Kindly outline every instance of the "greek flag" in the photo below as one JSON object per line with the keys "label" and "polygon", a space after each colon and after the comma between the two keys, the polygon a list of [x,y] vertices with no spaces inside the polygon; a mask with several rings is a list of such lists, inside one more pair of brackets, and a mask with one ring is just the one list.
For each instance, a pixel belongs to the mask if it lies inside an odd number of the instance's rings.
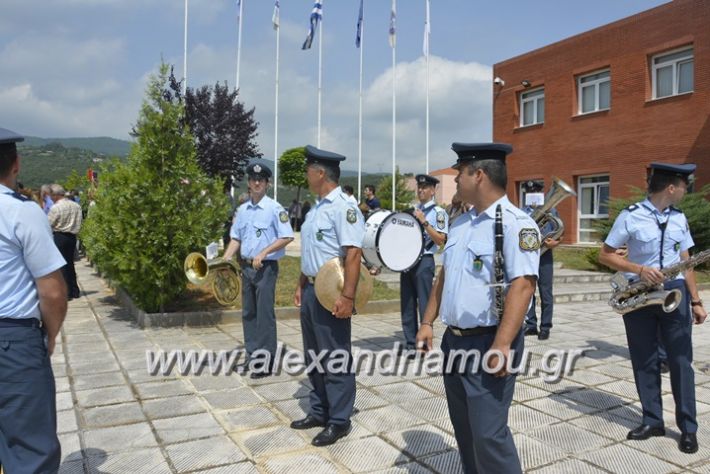
{"label": "greek flag", "polygon": [[392,49],[396,47],[396,0],[392,0],[391,15],[390,15],[389,38],[389,43]]}
{"label": "greek flag", "polygon": [[278,30],[280,26],[280,7],[279,0],[275,0],[274,11],[273,10],[272,21],[274,30]]}
{"label": "greek flag", "polygon": [[356,47],[360,49],[361,43],[362,32],[363,20],[363,0],[360,1],[359,15],[357,23],[356,43]]}
{"label": "greek flag", "polygon": [[430,24],[430,1],[426,0],[426,9],[425,26],[423,44],[423,52],[424,56],[429,56],[429,38],[431,33]]}
{"label": "greek flag", "polygon": [[236,2],[237,8],[237,19],[239,22],[241,11],[241,0],[237,0]]}
{"label": "greek flag", "polygon": [[309,30],[308,35],[302,46],[302,50],[310,49],[315,35],[315,32],[319,22],[322,18],[322,0],[315,0],[313,9],[310,16],[310,26]]}

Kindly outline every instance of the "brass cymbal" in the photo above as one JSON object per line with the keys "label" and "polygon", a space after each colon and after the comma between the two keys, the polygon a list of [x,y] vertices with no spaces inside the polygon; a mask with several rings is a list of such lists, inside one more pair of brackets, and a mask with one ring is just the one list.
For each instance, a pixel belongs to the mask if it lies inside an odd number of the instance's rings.
{"label": "brass cymbal", "polygon": [[[315,290],[316,296],[321,305],[332,312],[336,300],[341,295],[344,284],[344,268],[341,258],[335,257],[324,264],[321,268],[316,276],[315,283]],[[360,263],[360,272],[355,297],[354,306],[356,310],[361,310],[365,306],[372,295],[374,287],[373,279],[366,267]]]}

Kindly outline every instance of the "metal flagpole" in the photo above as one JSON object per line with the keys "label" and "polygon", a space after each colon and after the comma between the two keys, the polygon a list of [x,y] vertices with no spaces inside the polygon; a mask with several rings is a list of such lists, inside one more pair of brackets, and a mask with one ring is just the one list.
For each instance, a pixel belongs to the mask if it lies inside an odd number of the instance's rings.
{"label": "metal flagpole", "polygon": [[318,96],[317,125],[317,147],[320,148],[321,146],[321,118],[322,96],[322,56],[323,34],[323,18],[321,14],[320,23],[320,28],[318,33],[319,37],[318,42],[319,42],[318,63]]}
{"label": "metal flagpole", "polygon": [[188,0],[185,0],[184,13],[184,50],[183,73],[183,78],[184,82],[183,87],[183,94],[187,93],[186,92],[187,84],[187,39],[188,29],[187,31],[188,23]]}
{"label": "metal flagpole", "polygon": [[429,174],[430,133],[429,110],[429,94],[430,90],[429,83],[429,58],[430,22],[430,0],[426,0],[426,8],[425,43],[426,74],[426,133],[425,131],[426,139],[426,174]]}
{"label": "metal flagpole", "polygon": [[392,91],[392,203],[391,207],[393,212],[395,210],[396,202],[396,31],[395,27],[396,17],[396,0],[392,0],[391,22],[390,29],[390,39],[392,51],[392,67],[393,73],[392,78],[393,82]]}
{"label": "metal flagpole", "polygon": [[274,136],[274,200],[278,201],[278,145],[279,101],[279,71],[280,37],[280,17],[279,5],[278,0],[275,5],[274,22],[274,27],[276,31],[276,51],[275,84],[275,113]]}
{"label": "metal flagpole", "polygon": [[364,0],[362,0],[362,18],[360,28],[360,67],[359,90],[359,118],[358,141],[358,180],[357,197],[359,203],[362,195],[362,143],[363,121],[363,78],[364,30]]}
{"label": "metal flagpole", "polygon": [[238,37],[237,60],[236,77],[235,86],[235,90],[238,90],[240,85],[240,70],[241,54],[242,32],[243,3],[244,0],[239,0],[238,26]]}

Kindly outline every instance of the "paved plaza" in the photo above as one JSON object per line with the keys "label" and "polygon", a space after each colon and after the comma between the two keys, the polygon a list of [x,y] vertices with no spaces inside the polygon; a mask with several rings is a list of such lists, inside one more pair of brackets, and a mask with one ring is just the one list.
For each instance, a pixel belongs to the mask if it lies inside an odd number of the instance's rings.
{"label": "paved plaza", "polygon": [[[239,321],[214,327],[138,329],[101,279],[83,261],[76,264],[83,296],[72,302],[53,360],[57,389],[58,429],[63,452],[61,473],[299,473],[370,472],[393,473],[459,473],[461,469],[446,406],[442,377],[408,372],[401,375],[359,376],[352,434],[330,447],[317,449],[309,443],[318,430],[294,431],[288,423],[305,415],[309,385],[306,377],[283,374],[258,380],[238,375],[150,375],[146,368],[146,350],[230,350],[244,344]],[[694,340],[700,451],[691,455],[678,452],[673,402],[668,375],[663,376],[666,437],[639,442],[626,441],[626,431],[640,423],[640,411],[630,365],[622,320],[603,301],[556,304],[553,333],[548,341],[526,338],[526,347],[532,354],[532,367],[539,367],[542,354],[551,349],[585,349],[573,372],[557,383],[547,383],[536,373],[519,376],[509,421],[525,471],[537,473],[710,473],[710,345],[705,343],[710,332],[707,325],[696,327]],[[353,323],[353,349],[388,350],[402,337],[398,313],[355,316]],[[299,319],[285,319],[278,322],[278,338],[287,347],[302,350]],[[435,334],[441,336],[443,328],[437,324]]]}

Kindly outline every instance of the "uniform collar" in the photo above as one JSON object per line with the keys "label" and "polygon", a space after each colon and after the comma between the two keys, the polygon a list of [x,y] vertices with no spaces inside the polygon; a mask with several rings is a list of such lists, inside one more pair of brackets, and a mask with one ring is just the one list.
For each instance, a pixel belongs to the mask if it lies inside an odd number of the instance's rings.
{"label": "uniform collar", "polygon": [[14,194],[16,192],[2,184],[0,184],[0,193],[4,194],[8,193],[12,193]]}
{"label": "uniform collar", "polygon": [[335,188],[329,193],[321,199],[318,200],[318,203],[325,201],[332,202],[342,193],[341,188],[342,187],[338,186]]}
{"label": "uniform collar", "polygon": [[423,210],[427,210],[436,205],[436,203],[434,199],[431,199],[431,200],[424,204],[419,203],[418,206]]}
{"label": "uniform collar", "polygon": [[255,205],[251,199],[248,201],[247,208],[259,208],[263,209],[265,208],[264,204],[265,204],[267,199],[269,199],[267,195],[264,195],[260,201],[256,204]]}
{"label": "uniform collar", "polygon": [[647,197],[641,204],[644,207],[652,213],[652,214],[657,215],[669,215],[671,211],[672,207],[672,206],[667,207],[663,212],[659,211]]}
{"label": "uniform collar", "polygon": [[502,208],[506,208],[510,206],[510,202],[508,199],[507,195],[503,195],[503,196],[490,205],[486,210],[479,214],[472,212],[472,217],[476,218],[482,215],[485,215],[493,220],[495,217],[496,207],[500,204]]}

